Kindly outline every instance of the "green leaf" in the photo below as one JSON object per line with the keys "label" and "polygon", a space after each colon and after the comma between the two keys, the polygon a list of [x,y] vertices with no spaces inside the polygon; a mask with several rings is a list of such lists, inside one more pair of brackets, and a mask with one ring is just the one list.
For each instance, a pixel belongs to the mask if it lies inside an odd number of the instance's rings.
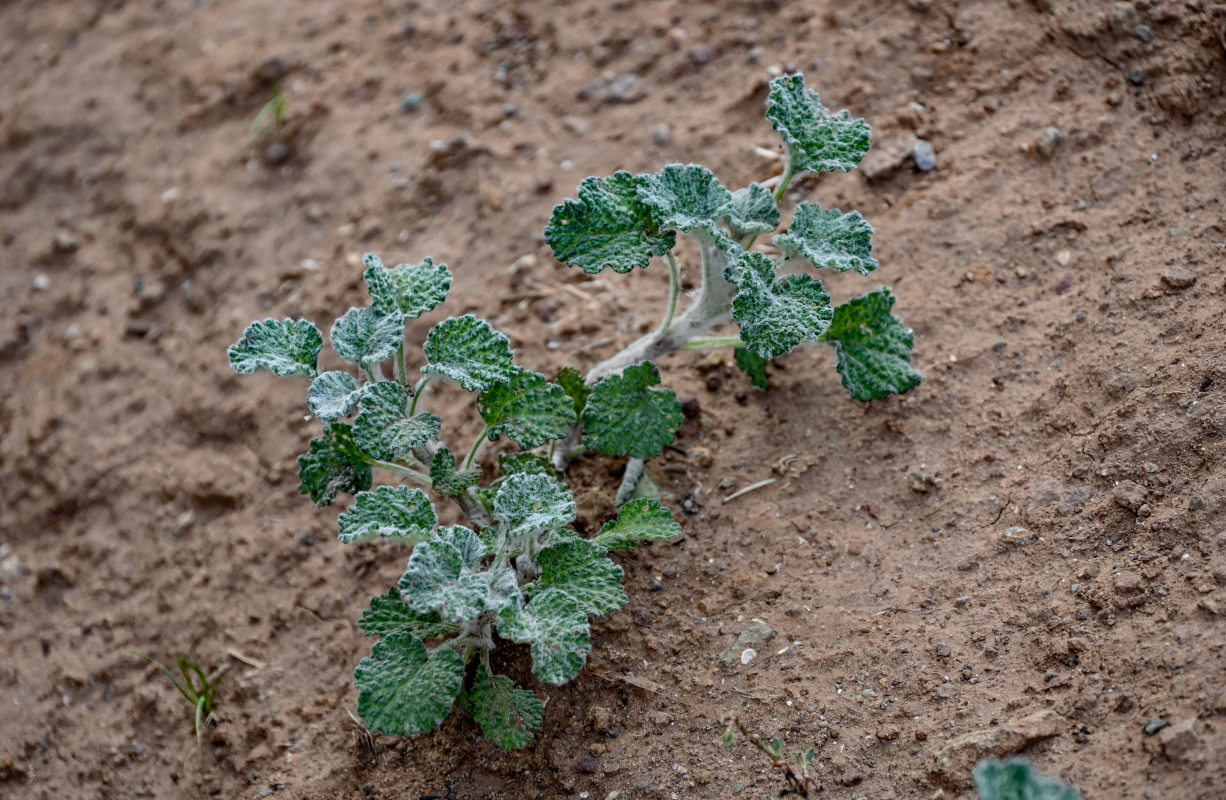
{"label": "green leaf", "polygon": [[587,617],[575,599],[562,590],[548,589],[535,596],[523,607],[512,606],[500,613],[498,635],[518,643],[529,644],[533,662],[533,674],[540,681],[554,685],[562,685],[575,677],[582,668],[591,649],[590,628]]}
{"label": "green leaf", "polygon": [[1012,759],[1005,761],[987,759],[979,763],[973,771],[973,778],[980,800],[1080,800],[1080,795],[1076,788],[1055,779],[1045,777],[1028,762],[1023,759]]}
{"label": "green leaf", "polygon": [[419,264],[401,264],[388,269],[379,257],[368,253],[363,260],[366,266],[365,276],[369,292],[374,302],[374,307],[384,314],[397,312],[407,318],[417,318],[438,306],[447,298],[452,281],[452,275],[445,264],[434,264],[429,256]]}
{"label": "green leaf", "polygon": [[500,469],[503,475],[508,476],[520,474],[531,475],[546,475],[560,482],[561,477],[548,458],[528,453],[499,454]]}
{"label": "green leaf", "polygon": [[408,567],[399,584],[402,596],[410,609],[420,614],[437,612],[443,621],[458,623],[471,621],[485,611],[497,612],[521,602],[514,570],[502,565],[483,572],[476,571],[486,551],[476,533],[462,526],[448,528],[440,528],[428,542],[417,545],[409,560]]}
{"label": "green leaf", "polygon": [[455,471],[456,460],[450,450],[444,447],[436,452],[430,470],[430,476],[433,489],[440,494],[449,496],[460,494],[480,480],[482,472],[478,469]]}
{"label": "green leaf", "polygon": [[739,291],[733,301],[733,316],[741,326],[741,336],[746,348],[762,358],[771,359],[789,352],[804,340],[817,340],[830,325],[834,313],[829,304],[830,297],[820,282],[806,275],[788,275],[776,279],[774,263],[764,254],[753,251],[742,254],[733,267],[737,273]]}
{"label": "green leaf", "polygon": [[771,191],[756,182],[749,186],[732,192],[730,203],[721,211],[734,236],[738,239],[771,231],[777,228],[781,219],[779,207]]}
{"label": "green leaf", "polygon": [[752,385],[761,390],[769,389],[769,381],[766,368],[769,361],[743,347],[737,347],[734,351],[734,359],[737,367],[743,371],[750,379]]}
{"label": "green leaf", "polygon": [[574,367],[566,366],[559,371],[557,382],[574,402],[574,410],[577,415],[582,413],[591,392],[582,373]]}
{"label": "green leaf", "polygon": [[426,540],[437,523],[437,518],[433,505],[421,489],[400,486],[381,486],[372,491],[357,493],[353,506],[338,517],[340,542],[348,544],[375,539],[399,541],[412,544]]}
{"label": "green leaf", "polygon": [[373,308],[352,308],[334,323],[330,335],[334,349],[340,357],[366,367],[383,361],[395,355],[403,340],[404,332],[404,320],[400,314],[385,314]]}
{"label": "green leaf", "polygon": [[789,167],[794,172],[849,171],[857,166],[869,149],[871,128],[863,119],[853,119],[846,109],[833,114],[822,105],[818,94],[805,88],[803,75],[793,74],[771,80],[766,116],[782,137],[787,150]]}
{"label": "green leaf", "polygon": [[560,386],[548,383],[544,376],[533,372],[521,370],[508,381],[495,384],[479,396],[480,412],[488,427],[488,440],[495,442],[506,436],[525,449],[536,447],[550,440],[565,438],[577,419],[572,401]]}
{"label": "green leaf", "polygon": [[675,245],[675,233],[662,229],[651,208],[639,200],[639,191],[644,185],[644,177],[621,171],[605,179],[589,177],[579,185],[577,200],[569,199],[554,208],[551,220],[545,231],[545,238],[559,261],[594,275],[608,267],[619,273],[627,273],[636,267],[646,267],[653,256],[662,256]]}
{"label": "green leaf", "polygon": [[308,495],[320,507],[329,505],[341,491],[354,494],[370,489],[372,477],[368,458],[354,444],[351,427],[341,422],[325,426],[321,436],[312,439],[307,453],[298,458],[300,483],[299,492]]}
{"label": "green leaf", "polygon": [[519,369],[514,365],[509,341],[506,336],[495,330],[486,322],[470,315],[444,320],[431,330],[424,346],[424,352],[429,364],[422,372],[443,375],[469,391],[485,391],[497,383],[509,380]]}
{"label": "green leaf", "polygon": [[657,457],[675,438],[675,433],[684,420],[680,405],[671,390],[650,388],[660,383],[659,371],[651,362],[643,362],[626,368],[622,374],[607,377],[594,388],[583,413],[585,433],[583,443],[585,447],[609,455],[629,455],[639,458]]}
{"label": "green leaf", "polygon": [[637,544],[641,541],[670,539],[681,534],[681,527],[673,518],[669,510],[661,506],[657,500],[649,499],[637,499],[629,502],[621,508],[617,519],[605,523],[595,537],[590,541],[609,550],[624,551],[634,550]]}
{"label": "green leaf", "polygon": [[623,569],[606,556],[606,548],[589,540],[574,538],[543,548],[538,555],[537,564],[541,570],[540,577],[527,592],[534,593],[554,589],[565,592],[576,601],[586,615],[602,615],[622,607],[629,600],[622,586]]}
{"label": "green leaf", "polygon": [[463,684],[466,663],[459,654],[447,648],[440,648],[430,655],[421,641],[408,633],[393,633],[374,645],[371,656],[362,659],[355,671],[355,683],[359,692],[358,712],[366,726],[372,731],[389,735],[410,735],[429,732],[438,728],[450,713]]}
{"label": "green leaf", "polygon": [[405,418],[409,397],[403,386],[393,380],[367,384],[360,390],[357,403],[359,412],[354,422],[354,439],[360,448],[373,458],[386,461],[400,461],[409,459],[415,449],[438,437],[442,424],[436,415],[425,413]]}
{"label": "green leaf", "polygon": [[424,641],[439,636],[455,632],[459,628],[452,624],[444,623],[437,614],[416,614],[404,602],[398,588],[393,588],[385,595],[372,598],[370,606],[362,615],[359,625],[365,635],[385,637],[398,632],[404,632]]}
{"label": "green leaf", "polygon": [[921,382],[924,376],[910,366],[913,333],[890,311],[896,299],[885,286],[851,300],[835,309],[832,323],[821,339],[834,345],[838,356],[838,368],[843,384],[857,400],[868,401],[907,391]]}
{"label": "green leaf", "polygon": [[356,379],[345,371],[330,371],[321,374],[314,380],[308,392],[308,407],[315,417],[325,422],[334,422],[350,413],[357,399],[358,385]]}
{"label": "green leaf", "polygon": [[802,202],[798,206],[787,233],[775,236],[774,241],[788,258],[802,258],[817,268],[826,268],[841,272],[854,270],[865,276],[877,268],[878,262],[871,254],[873,229],[856,210],[843,215],[838,209],[822,210],[814,203]]}
{"label": "green leaf", "polygon": [[314,378],[317,372],[317,360],[323,346],[322,336],[314,324],[306,320],[287,318],[283,320],[269,319],[253,323],[245,330],[242,338],[227,350],[232,369],[243,374],[252,374],[264,368],[279,376],[302,375]]}
{"label": "green leaf", "polygon": [[493,516],[502,523],[508,536],[513,537],[534,534],[567,525],[576,518],[576,509],[573,497],[567,487],[549,475],[541,474],[514,474],[506,478],[495,496],[493,507]]}
{"label": "green leaf", "polygon": [[533,733],[542,726],[544,706],[534,692],[519,688],[507,677],[492,674],[486,665],[482,664],[478,667],[469,696],[474,718],[480,726],[486,739],[508,751],[525,747],[534,739]]}
{"label": "green leaf", "polygon": [[708,168],[698,165],[670,164],[656,174],[640,176],[642,182],[638,190],[638,199],[655,210],[655,218],[662,228],[674,228],[688,232],[702,223],[712,223],[722,216],[724,210],[732,201],[732,195],[718,180]]}

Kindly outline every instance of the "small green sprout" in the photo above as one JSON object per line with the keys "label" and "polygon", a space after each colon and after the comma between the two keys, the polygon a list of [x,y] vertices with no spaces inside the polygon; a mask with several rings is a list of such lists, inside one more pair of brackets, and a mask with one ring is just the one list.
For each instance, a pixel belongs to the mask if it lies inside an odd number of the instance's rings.
{"label": "small green sprout", "polygon": [[181,682],[171,670],[150,656],[134,651],[135,655],[161,669],[172,684],[194,709],[194,727],[197,743],[188,756],[189,760],[202,741],[204,729],[212,722],[217,689],[222,675],[228,670],[228,665],[224,665],[215,671],[211,677],[196,663],[189,658],[180,656],[175,661],[182,678]]}
{"label": "small green sprout", "polygon": [[758,734],[750,732],[735,713],[724,717],[720,722],[725,725],[723,740],[725,746],[731,746],[735,739],[735,733],[739,730],[749,743],[769,758],[773,767],[782,771],[787,787],[774,792],[771,796],[771,800],[792,796],[808,799],[810,788],[810,778],[808,774],[808,767],[815,757],[815,750],[811,748],[795,757],[795,767],[786,757],[784,740],[778,737],[769,744],[765,743]]}

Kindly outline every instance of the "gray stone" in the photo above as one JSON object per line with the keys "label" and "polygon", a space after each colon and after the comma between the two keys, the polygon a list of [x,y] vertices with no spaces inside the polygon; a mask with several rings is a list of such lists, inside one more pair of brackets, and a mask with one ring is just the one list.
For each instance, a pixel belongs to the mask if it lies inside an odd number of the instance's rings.
{"label": "gray stone", "polygon": [[775,630],[761,620],[755,619],[740,631],[735,642],[722,653],[721,660],[725,666],[732,667],[743,662],[742,655],[746,650],[755,650],[760,648],[775,636]]}
{"label": "gray stone", "polygon": [[919,172],[929,172],[933,170],[937,167],[937,162],[935,150],[930,142],[923,140],[917,140],[913,148],[912,153],[916,168]]}
{"label": "gray stone", "polygon": [[633,103],[643,99],[647,94],[645,82],[640,76],[632,73],[626,73],[615,78],[608,86],[606,90],[606,100],[613,103]]}
{"label": "gray stone", "polygon": [[1171,289],[1181,290],[1189,288],[1194,285],[1197,279],[1197,275],[1189,269],[1176,267],[1166,270],[1161,277],[1162,283]]}

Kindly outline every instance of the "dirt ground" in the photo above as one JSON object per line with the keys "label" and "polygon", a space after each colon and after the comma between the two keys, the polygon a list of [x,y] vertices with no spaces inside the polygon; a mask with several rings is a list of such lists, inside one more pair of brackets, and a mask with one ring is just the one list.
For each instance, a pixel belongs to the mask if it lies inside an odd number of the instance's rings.
{"label": "dirt ground", "polygon": [[[16,798],[759,798],[782,784],[759,753],[719,741],[724,712],[796,750],[817,747],[815,798],[967,798],[966,769],[983,747],[1021,752],[1092,799],[1222,797],[1226,771],[1226,359],[1222,347],[1226,306],[1226,6],[1219,2],[974,1],[452,2],[13,0],[0,7],[0,556],[0,796]],[[593,279],[554,263],[540,235],[552,207],[587,175],[700,161],[732,187],[775,175],[777,138],[762,116],[767,78],[794,66],[828,103],[871,121],[875,147],[863,171],[798,182],[787,196],[860,211],[877,228],[878,281],[894,286],[927,381],[907,396],[860,405],[840,387],[829,350],[805,347],[780,361],[769,393],[754,392],[726,355],[684,354],[661,364],[667,383],[697,411],[653,470],[685,532],[623,559],[630,605],[595,626],[589,667],[567,687],[534,687],[549,701],[537,744],[503,755],[459,714],[432,736],[369,740],[354,722],[353,668],[370,646],[355,625],[362,609],[401,575],[406,552],[337,543],[334,517],[297,494],[295,460],[312,434],[300,382],[232,375],[224,351],[256,317],[306,316],[324,324],[361,300],[360,253],[375,250],[391,263],[434,256],[457,274],[448,313],[478,312],[510,335],[524,365],[543,371],[605,358],[658,318],[667,291],[662,270]],[[189,707],[136,651],[228,668],[205,745],[194,755]],[[571,472],[585,525],[609,514],[618,462],[584,460]],[[720,657],[755,619],[776,632],[749,664]],[[935,146],[937,169],[919,173],[909,155],[916,136]],[[826,280],[837,300],[877,285],[855,275]],[[283,127],[257,115],[281,85],[287,105]],[[527,652],[509,649],[508,670],[527,677]],[[777,482],[727,503],[728,493],[773,476]],[[413,323],[410,341],[441,316]]]}

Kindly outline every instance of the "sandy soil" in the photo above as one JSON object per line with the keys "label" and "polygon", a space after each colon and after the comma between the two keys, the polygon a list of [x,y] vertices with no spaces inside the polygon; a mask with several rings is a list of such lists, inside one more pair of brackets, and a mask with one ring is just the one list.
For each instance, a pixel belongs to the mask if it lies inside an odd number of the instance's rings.
{"label": "sandy soil", "polygon": [[[1226,776],[1226,500],[1223,326],[1226,250],[1226,6],[1219,2],[971,1],[449,2],[15,0],[0,7],[0,642],[0,795],[16,798],[760,798],[780,783],[758,753],[720,744],[718,717],[733,710],[761,734],[818,750],[816,797],[964,798],[966,769],[983,743],[1004,742],[1098,798],[1217,798]],[[538,744],[503,755],[458,714],[436,735],[370,741],[353,722],[352,668],[370,646],[355,626],[362,608],[401,574],[405,553],[335,542],[335,516],[296,494],[295,458],[312,434],[297,383],[231,375],[223,351],[255,317],[300,315],[327,322],[361,297],[359,254],[374,249],[391,263],[433,255],[457,273],[450,313],[479,312],[508,333],[529,368],[595,364],[656,320],[666,289],[660,270],[596,281],[554,263],[539,236],[552,207],[587,175],[697,160],[732,186],[771,176],[778,167],[753,149],[778,145],[762,114],[767,77],[798,66],[831,106],[848,107],[876,127],[870,170],[800,182],[788,197],[861,210],[876,228],[881,282],[893,285],[928,380],[908,396],[862,406],[846,396],[827,350],[807,347],[781,360],[770,393],[755,393],[726,356],[682,355],[662,364],[666,382],[699,409],[653,472],[684,525],[684,536],[624,559],[630,605],[596,626],[590,667],[567,687],[537,687],[549,701]],[[195,755],[188,706],[134,650],[229,668],[205,745]],[[587,460],[571,472],[587,524],[608,514],[619,463]],[[725,666],[720,655],[755,618],[777,632],[750,664]],[[284,130],[250,130],[279,80],[288,106]],[[920,174],[907,154],[915,136],[935,145],[937,169]],[[827,282],[838,299],[873,285],[841,277]],[[722,496],[770,476],[778,482],[727,504]],[[508,669],[526,676],[526,652],[508,650]]]}

